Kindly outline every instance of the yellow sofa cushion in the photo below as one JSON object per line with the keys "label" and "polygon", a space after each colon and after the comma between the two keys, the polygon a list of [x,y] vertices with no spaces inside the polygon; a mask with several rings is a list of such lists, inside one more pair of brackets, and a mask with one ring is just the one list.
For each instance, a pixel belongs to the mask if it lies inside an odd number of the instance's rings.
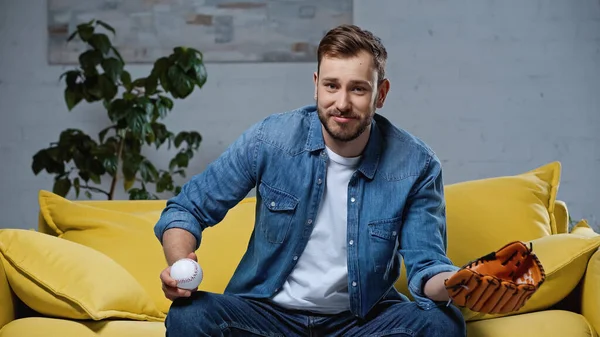
{"label": "yellow sofa cushion", "polygon": [[589,237],[595,237],[600,235],[600,234],[595,232],[594,230],[585,219],[578,221],[578,223],[570,230],[571,234]]}
{"label": "yellow sofa cushion", "polygon": [[[461,266],[472,260],[498,249],[507,243],[516,240],[527,241],[557,233],[553,211],[560,178],[560,162],[553,162],[517,175],[496,177],[450,184],[445,187],[448,246],[447,254],[455,265]],[[401,277],[396,283],[396,289],[410,297],[407,286],[406,273],[403,263]]]}
{"label": "yellow sofa cushion", "polygon": [[100,320],[110,318],[121,318],[137,320],[163,321],[165,317],[164,313],[160,312],[141,286],[126,270],[106,256],[94,250],[79,244],[34,231],[15,229],[2,229],[0,233],[0,258],[6,271],[8,281],[12,289],[21,300],[32,309],[45,315],[73,319],[85,319]]}
{"label": "yellow sofa cushion", "polygon": [[467,309],[461,309],[466,320],[471,321],[507,316],[546,309],[559,302],[576,288],[586,271],[589,259],[600,246],[600,236],[585,236],[569,234],[556,234],[532,240],[533,250],[538,257],[546,273],[546,279],[537,291],[518,312],[499,315],[484,314],[473,312]]}
{"label": "yellow sofa cushion", "polygon": [[490,320],[471,322],[467,323],[467,337],[501,337],[514,336],[575,337],[584,336],[593,337],[597,336],[593,329],[583,316],[572,312],[556,310],[548,310],[529,314],[506,317]]}
{"label": "yellow sofa cushion", "polygon": [[168,312],[171,302],[163,295],[159,276],[161,271],[167,266],[162,248],[154,234],[153,226],[160,213],[156,211],[133,213],[96,207],[89,203],[80,203],[71,201],[51,192],[42,190],[39,194],[40,211],[48,227],[55,232],[58,237],[90,247],[104,254],[119,264],[135,278],[162,312]]}
{"label": "yellow sofa cushion", "polygon": [[448,253],[454,264],[461,266],[473,259],[496,250],[509,242],[517,240],[526,241],[557,233],[553,211],[560,179],[560,164],[556,161],[526,172],[512,176],[496,177],[452,184],[445,187],[445,194],[447,203]]}
{"label": "yellow sofa cushion", "polygon": [[[167,266],[162,248],[152,229],[161,215],[162,207],[153,210],[154,205],[147,205],[138,211],[134,206],[135,202],[131,203],[131,208],[126,208],[126,202],[116,201],[109,203],[101,202],[71,201],[47,191],[41,191],[39,200],[42,215],[49,228],[62,238],[91,247],[107,255],[125,268],[140,283],[162,312],[167,313],[172,302],[165,298],[161,288],[159,274]],[[204,276],[199,290],[222,293],[234,272],[247,247],[249,238],[254,227],[255,198],[247,198],[231,209],[219,224],[204,231],[202,246],[196,251]]]}
{"label": "yellow sofa cushion", "polygon": [[600,312],[599,308],[600,298],[600,251],[596,251],[589,261],[584,280],[582,283],[582,292],[581,311],[584,316],[589,320],[591,325],[600,333]]}
{"label": "yellow sofa cushion", "polygon": [[163,322],[146,322],[123,320],[83,321],[77,321],[44,317],[29,317],[11,322],[4,329],[0,330],[0,337],[54,337],[54,336],[67,337],[164,337],[166,330]]}
{"label": "yellow sofa cushion", "polygon": [[15,297],[9,286],[7,278],[6,272],[1,262],[0,263],[0,303],[2,304],[0,307],[0,330],[6,324],[15,319]]}

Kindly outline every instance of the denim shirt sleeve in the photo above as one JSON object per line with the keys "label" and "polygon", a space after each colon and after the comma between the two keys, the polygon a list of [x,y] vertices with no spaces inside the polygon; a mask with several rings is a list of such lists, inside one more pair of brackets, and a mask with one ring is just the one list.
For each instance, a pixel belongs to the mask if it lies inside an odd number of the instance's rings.
{"label": "denim shirt sleeve", "polygon": [[247,130],[201,173],[194,176],[182,186],[181,192],[167,201],[166,206],[154,228],[155,235],[162,243],[162,236],[167,229],[176,228],[184,229],[193,234],[196,239],[196,250],[200,245],[202,234],[204,229],[221,221],[230,209],[245,197],[255,185],[256,177],[257,135],[258,123]]}
{"label": "denim shirt sleeve", "polygon": [[423,309],[429,309],[439,304],[424,295],[424,285],[431,277],[439,273],[458,270],[446,255],[447,243],[445,205],[441,165],[435,155],[430,155],[423,174],[415,186],[407,202],[407,210],[404,222],[400,245],[400,253],[403,257],[407,272],[408,288],[416,303]]}

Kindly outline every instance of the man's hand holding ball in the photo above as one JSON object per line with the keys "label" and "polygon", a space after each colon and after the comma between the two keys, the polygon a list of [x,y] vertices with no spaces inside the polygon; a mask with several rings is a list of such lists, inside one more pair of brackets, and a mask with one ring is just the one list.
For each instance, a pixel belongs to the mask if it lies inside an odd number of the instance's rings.
{"label": "man's hand holding ball", "polygon": [[191,296],[192,292],[197,291],[198,287],[202,280],[203,274],[201,267],[198,265],[195,253],[190,253],[187,257],[176,261],[173,265],[166,268],[162,271],[160,276],[162,283],[162,288],[166,297],[172,301],[178,298]]}

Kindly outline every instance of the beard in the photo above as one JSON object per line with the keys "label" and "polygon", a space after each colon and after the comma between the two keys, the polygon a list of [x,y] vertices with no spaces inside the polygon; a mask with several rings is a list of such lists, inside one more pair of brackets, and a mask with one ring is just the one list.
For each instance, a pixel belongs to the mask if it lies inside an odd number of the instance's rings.
{"label": "beard", "polygon": [[[332,139],[343,142],[349,142],[357,138],[364,133],[366,129],[370,126],[372,117],[374,115],[375,107],[373,107],[372,112],[367,116],[363,116],[349,112],[341,112],[334,108],[326,111],[320,108],[317,101],[317,109],[319,118],[324,128]],[[332,118],[337,116],[338,117],[344,117],[353,118],[352,122],[344,123],[338,123]]]}

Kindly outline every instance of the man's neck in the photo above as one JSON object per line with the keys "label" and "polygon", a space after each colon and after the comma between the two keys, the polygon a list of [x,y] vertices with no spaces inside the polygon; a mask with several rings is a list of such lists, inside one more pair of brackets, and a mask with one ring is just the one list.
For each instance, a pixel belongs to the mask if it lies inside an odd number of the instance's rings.
{"label": "man's neck", "polygon": [[322,128],[325,144],[327,147],[337,154],[343,157],[349,158],[356,157],[360,156],[363,152],[368,142],[371,130],[371,126],[368,126],[366,130],[357,138],[351,141],[346,142],[337,140],[332,138],[324,128]]}

